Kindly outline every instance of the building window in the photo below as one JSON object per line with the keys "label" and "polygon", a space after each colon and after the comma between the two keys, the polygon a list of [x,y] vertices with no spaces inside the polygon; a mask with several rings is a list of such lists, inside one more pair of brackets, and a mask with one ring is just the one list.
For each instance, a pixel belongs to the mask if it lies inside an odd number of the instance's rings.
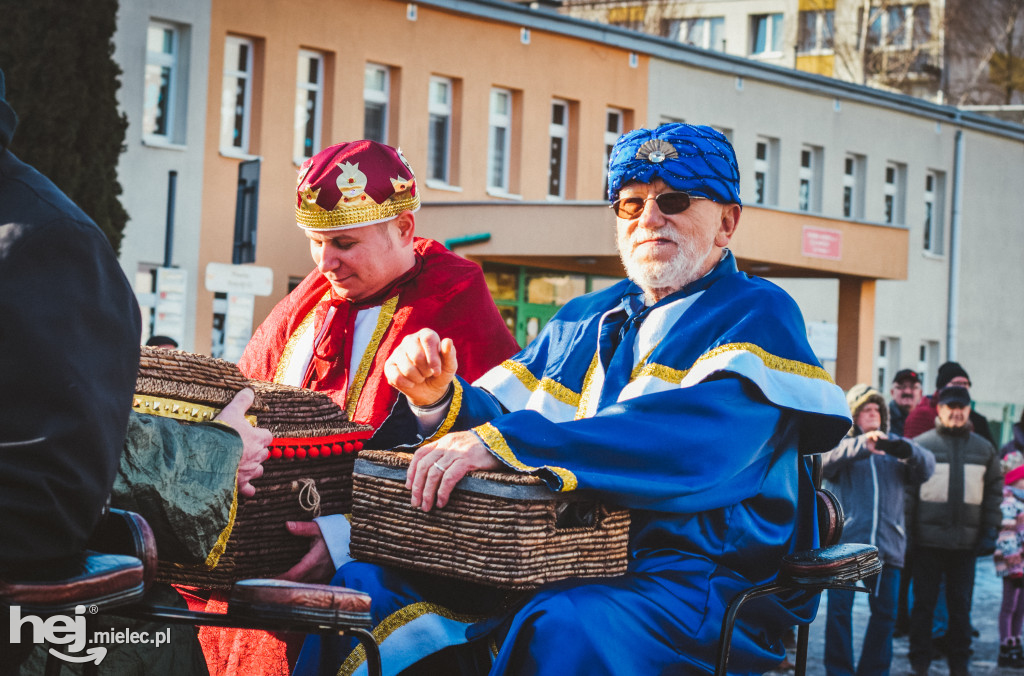
{"label": "building window", "polygon": [[895,6],[886,8],[886,24],[885,29],[888,44],[897,48],[905,48],[909,45],[907,25],[907,11],[910,7],[900,6]]}
{"label": "building window", "polygon": [[256,257],[258,204],[261,160],[257,158],[240,162],[238,166],[238,176],[235,200],[236,209],[232,260],[233,264],[255,263]]}
{"label": "building window", "polygon": [[818,11],[800,11],[798,21],[797,52],[802,53],[832,52],[834,44],[834,10],[820,10]]}
{"label": "building window", "polygon": [[220,150],[231,154],[248,154],[250,133],[254,44],[252,40],[231,36],[227,36],[225,46],[224,72],[222,82]]}
{"label": "building window", "polygon": [[509,174],[512,126],[512,92],[506,89],[492,88],[490,98],[489,156],[488,165],[488,188],[503,193],[509,193]]}
{"label": "building window", "polygon": [[815,146],[804,146],[801,151],[801,156],[799,172],[799,187],[798,208],[802,211],[821,212],[821,171],[823,163],[823,148]]}
{"label": "building window", "polygon": [[551,107],[550,138],[548,194],[550,198],[564,199],[565,195],[565,185],[569,131],[569,103],[562,100],[554,100]]}
{"label": "building window", "polygon": [[923,247],[925,251],[941,256],[944,252],[944,224],[943,220],[944,208],[945,176],[944,172],[934,171],[926,172],[924,197],[925,209],[925,217],[923,237]]}
{"label": "building window", "polygon": [[890,162],[886,164],[884,191],[884,223],[901,225],[905,224],[905,213],[904,209],[905,199],[905,181],[906,165]]}
{"label": "building window", "polygon": [[161,141],[168,143],[174,141],[174,122],[179,62],[180,38],[178,29],[170,24],[158,22],[150,22],[147,32],[147,56],[145,71],[143,123],[143,135],[148,139]]}
{"label": "building window", "polygon": [[679,19],[668,19],[663,21],[663,33],[671,39],[686,44],[706,49],[723,52],[725,51],[725,17],[707,17],[705,18]]}
{"label": "building window", "polygon": [[313,156],[321,148],[321,130],[324,72],[325,59],[322,54],[300,49],[298,62],[294,130],[293,157],[296,164],[301,164],[305,159]]}
{"label": "building window", "polygon": [[432,76],[429,88],[429,127],[428,150],[428,179],[445,184],[449,183],[450,171],[451,135],[453,88],[452,79]]}
{"label": "building window", "polygon": [[877,384],[879,392],[886,392],[892,378],[900,368],[900,347],[901,340],[897,337],[882,337],[879,343],[879,347],[877,375],[878,379]]}
{"label": "building window", "polygon": [[783,13],[768,14],[751,15],[750,20],[751,41],[750,54],[754,56],[781,56],[784,33]]}
{"label": "building window", "polygon": [[925,341],[919,345],[919,351],[917,369],[923,387],[928,388],[931,381],[930,374],[937,373],[939,353],[939,341]]}
{"label": "building window", "polygon": [[775,205],[777,201],[778,161],[778,139],[763,137],[759,137],[756,144],[754,168],[755,172],[755,203],[765,205]]}
{"label": "building window", "polygon": [[388,143],[388,138],[390,87],[390,69],[386,66],[369,63],[365,66],[364,85],[364,138],[382,143]]}
{"label": "building window", "polygon": [[866,157],[862,155],[847,154],[844,161],[843,188],[843,217],[862,220],[864,208],[864,178],[866,162]]}
{"label": "building window", "polygon": [[570,300],[586,293],[606,288],[618,282],[618,278],[568,273],[563,271],[536,269],[510,265],[484,262],[482,267],[490,293],[509,330],[521,346],[527,346],[561,307]]}
{"label": "building window", "polygon": [[930,6],[926,4],[922,5],[917,5],[913,6],[912,43],[913,47],[920,47],[930,42],[932,37],[931,32],[931,27]]}
{"label": "building window", "polygon": [[[876,7],[872,8],[869,15],[867,38],[868,49],[883,46],[897,51],[921,46],[931,41],[931,21],[929,4],[921,5],[892,5],[884,8]],[[863,18],[863,7],[858,12],[858,26]]]}
{"label": "building window", "polygon": [[600,199],[607,199],[608,183],[608,165],[612,150],[616,142],[623,133],[625,122],[625,111],[619,109],[609,108],[606,113],[606,126],[604,134],[604,161],[602,166],[603,178],[603,191]]}

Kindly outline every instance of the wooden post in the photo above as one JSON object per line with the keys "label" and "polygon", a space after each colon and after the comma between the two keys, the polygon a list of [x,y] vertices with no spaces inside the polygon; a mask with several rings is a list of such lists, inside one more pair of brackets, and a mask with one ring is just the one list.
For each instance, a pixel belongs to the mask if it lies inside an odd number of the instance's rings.
{"label": "wooden post", "polygon": [[839,281],[838,326],[836,376],[836,383],[845,390],[858,383],[873,384],[874,331],[876,280],[852,277],[842,277]]}

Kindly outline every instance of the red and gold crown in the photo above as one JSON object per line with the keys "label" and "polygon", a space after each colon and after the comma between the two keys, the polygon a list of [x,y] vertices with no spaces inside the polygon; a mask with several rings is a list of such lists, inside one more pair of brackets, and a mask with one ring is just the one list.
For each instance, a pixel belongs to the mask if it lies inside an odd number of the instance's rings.
{"label": "red and gold crown", "polygon": [[326,231],[352,228],[387,221],[404,211],[417,211],[420,205],[414,174],[400,150],[374,141],[361,140],[328,147],[304,162],[299,170],[297,187],[296,220],[298,225],[306,230]]}

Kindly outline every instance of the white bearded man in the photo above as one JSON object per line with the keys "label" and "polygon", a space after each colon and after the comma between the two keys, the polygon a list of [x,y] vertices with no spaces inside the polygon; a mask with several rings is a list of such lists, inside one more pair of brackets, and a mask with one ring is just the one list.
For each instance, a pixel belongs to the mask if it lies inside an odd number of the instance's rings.
{"label": "white bearded man", "polygon": [[[739,174],[733,149],[725,137],[710,127],[676,124],[630,132],[618,140],[609,160],[609,188],[621,256],[630,279],[568,302],[526,349],[472,383],[453,376],[459,358],[447,338],[425,331],[403,341],[384,367],[389,381],[404,395],[385,427],[406,425],[409,445],[419,445],[406,478],[412,504],[423,510],[444,509],[456,483],[470,470],[520,471],[538,476],[554,491],[579,491],[631,509],[629,571],[615,578],[571,579],[547,585],[508,605],[494,591],[359,562],[343,565],[333,583],[367,591],[373,599],[386,673],[549,674],[705,674],[711,671],[726,603],[739,592],[772,578],[784,553],[816,544],[812,482],[800,455],[831,449],[851,425],[844,395],[814,359],[796,303],[774,285],[738,272],[728,245],[740,220]],[[782,636],[787,627],[812,619],[817,599],[764,597],[753,602],[736,627],[730,666],[737,673],[761,673],[783,658]],[[324,641],[344,662],[339,673],[362,673],[363,667],[347,641]],[[313,673],[320,641],[308,639],[295,673]],[[435,441],[422,443],[440,429],[455,430]]]}

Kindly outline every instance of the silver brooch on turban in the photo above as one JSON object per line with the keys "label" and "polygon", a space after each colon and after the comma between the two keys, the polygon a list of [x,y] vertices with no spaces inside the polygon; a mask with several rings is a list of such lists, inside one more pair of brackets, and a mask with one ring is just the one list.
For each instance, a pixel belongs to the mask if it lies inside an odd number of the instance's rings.
{"label": "silver brooch on turban", "polygon": [[654,164],[658,164],[668,159],[677,158],[678,152],[672,144],[662,139],[653,139],[644,143],[639,147],[635,156],[636,159],[646,160]]}

